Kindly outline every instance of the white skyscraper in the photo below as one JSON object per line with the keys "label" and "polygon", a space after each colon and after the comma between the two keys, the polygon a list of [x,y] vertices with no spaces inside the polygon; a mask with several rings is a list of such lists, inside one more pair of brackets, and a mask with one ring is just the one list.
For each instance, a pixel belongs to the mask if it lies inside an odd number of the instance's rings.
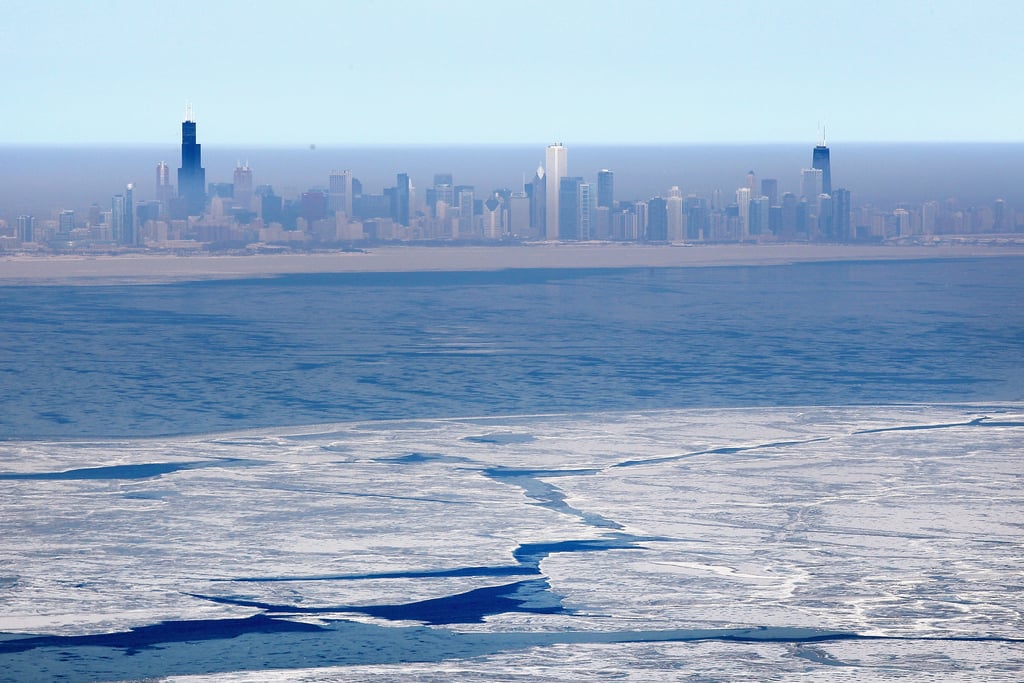
{"label": "white skyscraper", "polygon": [[333,212],[341,212],[350,218],[353,216],[353,195],[352,184],[353,176],[350,170],[332,171],[329,176],[328,209]]}
{"label": "white skyscraper", "polygon": [[557,240],[559,236],[559,195],[561,179],[567,175],[567,150],[560,142],[548,146],[546,150],[545,165],[546,201],[545,240]]}
{"label": "white skyscraper", "polygon": [[744,187],[736,190],[736,201],[738,208],[740,228],[740,239],[746,240],[749,236],[749,223],[751,193],[749,187]]}
{"label": "white skyscraper", "polygon": [[666,200],[667,216],[667,237],[669,242],[681,242],[685,239],[683,213],[683,200],[681,191],[678,186],[673,186],[669,191],[669,195]]}

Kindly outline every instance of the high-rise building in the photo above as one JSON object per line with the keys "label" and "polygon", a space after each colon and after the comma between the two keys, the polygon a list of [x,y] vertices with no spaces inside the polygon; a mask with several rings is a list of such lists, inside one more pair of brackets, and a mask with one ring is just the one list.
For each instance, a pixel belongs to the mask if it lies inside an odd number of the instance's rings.
{"label": "high-rise building", "polygon": [[[938,219],[940,206],[937,201],[931,200],[924,203],[921,210],[922,222],[922,232],[926,235],[933,235],[937,233]],[[838,189],[836,191],[837,201],[839,201],[839,194],[846,191]]]}
{"label": "high-rise building", "polygon": [[580,182],[578,189],[577,203],[579,208],[579,221],[578,240],[589,240],[593,239],[595,230],[594,221],[594,217],[596,206],[596,198],[593,191],[593,187],[590,183]]}
{"label": "high-rise building", "polygon": [[300,215],[306,222],[307,226],[312,226],[316,221],[321,220],[327,216],[327,192],[319,189],[311,189],[302,193],[300,199]]}
{"label": "high-rise building", "polygon": [[546,184],[544,166],[540,164],[531,182],[532,188],[530,195],[530,222],[534,235],[542,238],[546,238]]}
{"label": "high-rise building", "polygon": [[174,196],[174,186],[170,183],[169,166],[165,161],[160,161],[156,167],[156,198],[162,205],[162,212],[166,213],[169,209],[172,200]]}
{"label": "high-rise building", "polygon": [[1006,208],[1006,203],[1004,199],[1000,198],[995,200],[992,206],[992,232],[1007,232],[1008,226],[1007,214],[1009,213]]}
{"label": "high-rise building", "polygon": [[839,241],[848,241],[853,239],[854,235],[851,229],[851,195],[849,191],[843,188],[836,188],[831,196],[832,202],[832,226],[835,239]]}
{"label": "high-rise building", "polygon": [[253,194],[253,176],[252,171],[247,162],[245,164],[237,163],[233,176],[233,196],[236,204],[246,210],[250,210]]}
{"label": "high-rise building", "polygon": [[[564,177],[560,179],[557,203],[559,214],[556,222],[559,227],[557,239],[564,240],[580,240],[580,187],[583,183],[583,177]],[[551,221],[550,210],[548,220]],[[550,195],[549,197],[549,209],[550,207]]]}
{"label": "high-rise building", "polygon": [[118,244],[130,245],[135,244],[133,193],[133,184],[128,184],[124,193],[116,195],[112,198],[111,211],[111,238]]}
{"label": "high-rise building", "polygon": [[459,211],[459,217],[457,225],[458,232],[452,235],[454,237],[465,239],[471,238],[474,234],[475,196],[475,188],[472,186],[460,186],[455,187],[456,199]]}
{"label": "high-rise building", "polygon": [[798,218],[798,198],[794,193],[786,192],[781,198],[782,215],[781,218],[781,237],[785,240],[790,240],[794,239],[797,232]]}
{"label": "high-rise building", "polygon": [[456,205],[456,198],[453,183],[453,177],[451,173],[439,173],[434,174],[432,191],[428,197],[428,205],[431,210],[433,216],[438,217],[447,214],[447,210]]}
{"label": "high-rise building", "polygon": [[739,239],[746,239],[750,233],[750,210],[751,192],[749,187],[743,187],[736,190],[736,203],[738,212],[739,224]]}
{"label": "high-rise building", "polygon": [[771,178],[766,178],[761,181],[760,196],[764,196],[768,197],[770,206],[775,206],[779,204],[778,189],[778,183],[777,179]]}
{"label": "high-rise building", "polygon": [[746,186],[750,191],[750,195],[752,198],[760,196],[758,193],[756,173],[751,169],[746,176]]}
{"label": "high-rise building", "polygon": [[545,163],[546,203],[545,236],[546,240],[558,240],[561,233],[559,222],[560,215],[561,181],[567,174],[567,150],[560,142],[548,146],[546,150]]}
{"label": "high-rise building", "polygon": [[597,206],[612,209],[614,205],[614,173],[606,168],[598,172],[597,189]]}
{"label": "high-rise building", "polygon": [[407,173],[398,173],[396,179],[396,185],[394,198],[395,202],[395,211],[392,217],[395,222],[406,227],[410,225],[410,216],[412,197],[412,188],[411,181]]}
{"label": "high-rise building", "polygon": [[67,210],[62,210],[58,216],[58,235],[62,238],[68,239],[75,226],[75,212],[69,209]]}
{"label": "high-rise building", "polygon": [[668,222],[667,203],[665,199],[661,197],[655,197],[648,200],[646,204],[646,239],[649,241],[667,241],[668,237]]}
{"label": "high-rise building", "polygon": [[112,199],[111,206],[111,237],[117,244],[134,244],[132,187],[129,183],[124,194],[115,195]]}
{"label": "high-rise building", "polygon": [[329,175],[328,198],[328,210],[334,213],[341,212],[352,218],[353,192],[353,178],[351,170],[333,171]]}
{"label": "high-rise building", "polygon": [[749,222],[749,235],[754,236],[767,235],[770,231],[770,202],[768,196],[761,196],[750,199]]}
{"label": "high-rise building", "polygon": [[669,195],[666,201],[667,219],[667,239],[672,242],[679,242],[684,241],[685,237],[683,203],[682,192],[678,186],[673,186],[669,191]]}
{"label": "high-rise building", "polygon": [[691,240],[702,240],[708,238],[710,230],[710,217],[711,213],[708,209],[708,204],[705,198],[692,195],[684,200],[686,239]]}
{"label": "high-rise building", "polygon": [[197,143],[197,132],[191,105],[186,108],[185,119],[182,124],[181,166],[178,170],[178,196],[183,199],[182,208],[186,216],[201,216],[205,208],[206,196],[205,170],[201,163],[201,145]]}
{"label": "high-rise building", "polygon": [[17,219],[17,232],[18,240],[23,243],[31,243],[35,241],[35,218],[31,215],[20,215]]}
{"label": "high-rise building", "polygon": [[801,197],[807,200],[810,204],[814,205],[819,195],[823,193],[822,181],[823,173],[821,169],[814,168],[806,169],[801,169],[801,181],[800,185],[801,191]]}
{"label": "high-rise building", "polygon": [[507,201],[507,220],[506,225],[509,233],[515,237],[521,237],[529,234],[530,222],[530,201],[526,192],[512,192]]}
{"label": "high-rise building", "polygon": [[830,161],[830,152],[823,138],[822,143],[814,147],[812,157],[812,168],[817,169],[821,172],[821,193],[831,195],[832,188],[831,184]]}

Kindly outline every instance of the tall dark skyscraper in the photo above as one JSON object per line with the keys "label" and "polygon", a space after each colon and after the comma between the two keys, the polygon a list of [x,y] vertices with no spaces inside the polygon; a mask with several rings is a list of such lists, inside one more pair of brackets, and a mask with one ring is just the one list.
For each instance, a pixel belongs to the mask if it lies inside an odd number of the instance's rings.
{"label": "tall dark skyscraper", "polygon": [[190,104],[186,109],[186,115],[182,125],[181,166],[178,170],[178,193],[183,202],[186,215],[193,216],[202,215],[205,207],[206,193],[205,169],[201,166],[201,145],[197,143],[196,125]]}
{"label": "tall dark skyscraper", "polygon": [[580,199],[580,187],[583,183],[583,177],[562,177],[559,181],[558,205],[559,209],[558,219],[559,225],[558,240],[581,240]]}
{"label": "tall dark skyscraper", "polygon": [[812,168],[821,170],[822,179],[821,192],[825,194],[831,195],[830,154],[829,148],[825,144],[824,138],[821,143],[814,147],[812,158]]}
{"label": "tall dark skyscraper", "polygon": [[668,220],[667,203],[665,199],[660,197],[655,197],[648,200],[647,204],[648,208],[648,217],[647,234],[646,239],[649,241],[668,241]]}
{"label": "tall dark skyscraper", "polygon": [[778,183],[777,179],[771,178],[766,178],[761,180],[760,195],[768,197],[770,206],[774,206],[778,205]]}

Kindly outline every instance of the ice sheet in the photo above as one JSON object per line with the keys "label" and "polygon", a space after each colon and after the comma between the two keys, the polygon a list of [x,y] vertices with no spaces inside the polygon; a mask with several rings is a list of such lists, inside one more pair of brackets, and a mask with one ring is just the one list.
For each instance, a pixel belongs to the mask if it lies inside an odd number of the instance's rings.
{"label": "ice sheet", "polygon": [[1024,530],[1021,452],[1024,405],[999,405],[693,410],[335,424],[163,440],[99,442],[9,442],[0,445],[0,664],[0,680],[63,671],[72,680],[257,671],[271,681],[281,668],[294,680],[357,679],[366,673],[444,679],[436,663],[482,678],[553,677],[572,671],[616,671],[671,680],[681,672],[713,676],[815,672],[842,664],[866,681],[920,670],[952,680],[971,671],[1012,679],[1024,654]]}

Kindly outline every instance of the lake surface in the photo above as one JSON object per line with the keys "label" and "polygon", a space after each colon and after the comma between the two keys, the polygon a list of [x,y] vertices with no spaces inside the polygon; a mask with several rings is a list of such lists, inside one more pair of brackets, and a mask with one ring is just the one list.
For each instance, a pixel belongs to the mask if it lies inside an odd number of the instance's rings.
{"label": "lake surface", "polygon": [[170,676],[177,680],[560,679],[720,680],[850,676],[854,679],[1019,680],[1024,656],[1021,453],[1024,430],[1024,260],[992,259],[676,269],[530,270],[476,273],[342,274],[144,285],[0,287],[0,492],[0,681],[49,680],[91,681]]}
{"label": "lake surface", "polygon": [[1024,399],[1024,370],[1020,358],[1024,329],[1021,260],[1007,259],[892,263],[835,263],[769,267],[581,271],[525,270],[483,273],[338,274],[138,286],[5,287],[0,315],[0,375],[5,386],[0,431],[6,438],[125,436],[152,436],[354,419],[391,419],[681,407],[865,404],[912,402],[953,402]]}

